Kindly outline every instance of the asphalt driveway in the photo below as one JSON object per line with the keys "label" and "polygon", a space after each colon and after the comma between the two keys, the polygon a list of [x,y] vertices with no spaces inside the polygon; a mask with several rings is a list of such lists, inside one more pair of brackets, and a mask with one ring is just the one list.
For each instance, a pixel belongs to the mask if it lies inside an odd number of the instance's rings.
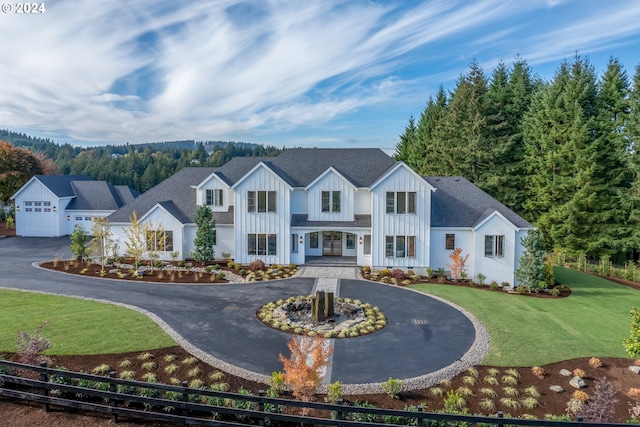
{"label": "asphalt driveway", "polygon": [[[221,285],[169,285],[109,280],[68,275],[34,268],[31,262],[50,260],[57,256],[69,257],[68,238],[11,238],[0,241],[0,287],[49,292],[62,295],[85,297],[132,305],[153,313],[188,342],[190,346],[224,363],[255,373],[268,376],[274,371],[283,370],[278,358],[279,353],[288,354],[286,344],[292,335],[266,327],[255,316],[256,311],[263,303],[294,295],[311,294],[315,282],[313,278],[294,278],[260,283]],[[382,383],[390,377],[407,379],[424,376],[454,364],[461,370],[467,367],[459,361],[469,350],[476,338],[476,330],[469,318],[450,305],[425,295],[400,288],[365,281],[340,279],[340,297],[356,298],[378,306],[387,315],[389,323],[383,330],[362,337],[334,340],[334,352],[329,381],[339,380],[344,384]],[[21,308],[15,307],[17,316]]]}

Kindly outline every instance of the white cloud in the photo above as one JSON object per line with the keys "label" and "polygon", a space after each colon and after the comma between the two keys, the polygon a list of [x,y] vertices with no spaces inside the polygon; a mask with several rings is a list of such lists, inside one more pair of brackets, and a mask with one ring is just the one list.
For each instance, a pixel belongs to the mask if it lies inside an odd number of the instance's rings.
{"label": "white cloud", "polygon": [[[315,128],[372,105],[394,105],[422,94],[421,83],[437,87],[433,79],[460,75],[459,57],[466,61],[471,51],[500,45],[527,25],[514,19],[535,8],[546,9],[549,5],[543,1],[532,4],[494,0],[480,2],[440,1],[413,4],[339,1],[305,2],[277,0],[181,2],[149,0],[96,2],[92,0],[59,0],[48,5],[44,15],[4,15],[0,29],[0,127],[32,129],[82,141],[136,142],[185,138],[209,138],[232,139],[236,135],[268,135],[303,127]],[[530,47],[520,53],[531,62],[544,61],[585,45],[593,49],[613,44],[617,39],[637,32],[638,8],[628,7],[599,16],[595,25],[610,27],[610,31],[593,31],[586,20],[527,39]],[[408,61],[416,61],[426,67],[421,75],[403,75]]]}

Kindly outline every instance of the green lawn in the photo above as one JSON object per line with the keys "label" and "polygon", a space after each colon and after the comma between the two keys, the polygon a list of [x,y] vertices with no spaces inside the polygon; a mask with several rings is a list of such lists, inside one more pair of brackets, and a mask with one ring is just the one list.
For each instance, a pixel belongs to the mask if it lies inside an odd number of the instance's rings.
{"label": "green lawn", "polygon": [[629,312],[632,307],[640,304],[640,291],[625,287],[595,276],[563,268],[555,268],[556,280],[570,287],[572,291],[571,297],[559,299],[541,299],[452,286],[433,284],[417,285],[413,288],[448,300],[466,309],[477,317],[489,332],[491,339],[490,351],[482,364],[504,366],[535,366],[580,357],[628,357],[621,342],[629,336],[631,319]]}
{"label": "green lawn", "polygon": [[16,333],[20,331],[34,332],[38,325],[47,320],[51,320],[41,333],[52,342],[52,346],[46,353],[54,355],[105,354],[127,352],[167,347],[176,345],[175,341],[155,323],[143,314],[129,309],[108,304],[65,297],[0,289],[0,352],[15,352]]}

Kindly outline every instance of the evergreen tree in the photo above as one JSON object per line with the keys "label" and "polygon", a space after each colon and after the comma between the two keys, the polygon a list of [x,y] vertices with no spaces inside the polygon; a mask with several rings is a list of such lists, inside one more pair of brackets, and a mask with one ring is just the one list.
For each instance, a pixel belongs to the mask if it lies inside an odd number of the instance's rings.
{"label": "evergreen tree", "polygon": [[211,209],[205,205],[198,206],[194,220],[197,226],[196,236],[194,242],[194,248],[193,255],[195,260],[203,263],[214,259],[215,255],[214,247],[215,243],[215,221],[213,217]]}
{"label": "evergreen tree", "polygon": [[69,247],[71,252],[75,257],[81,261],[84,261],[88,253],[88,249],[86,243],[89,237],[86,231],[81,224],[76,224],[70,237],[71,243]]}
{"label": "evergreen tree", "polygon": [[545,271],[545,253],[542,247],[542,240],[539,231],[535,230],[529,230],[526,236],[521,239],[524,250],[523,254],[520,259],[520,264],[515,273],[518,282],[518,286],[522,286],[531,292],[538,292],[545,285],[544,275]]}
{"label": "evergreen tree", "polygon": [[419,119],[417,130],[416,142],[411,146],[409,154],[410,159],[409,166],[422,175],[442,175],[443,173],[441,169],[443,149],[435,138],[436,129],[441,126],[441,122],[446,112],[447,104],[447,95],[441,85],[435,99],[430,97]]}
{"label": "evergreen tree", "polygon": [[491,161],[490,155],[487,149],[486,132],[486,117],[484,109],[484,97],[487,91],[487,80],[482,69],[478,63],[474,61],[466,75],[461,76],[452,95],[441,126],[436,129],[436,137],[437,143],[442,148],[439,161],[442,166],[441,175],[461,175],[482,188],[485,183],[486,174],[490,171]]}
{"label": "evergreen tree", "polygon": [[417,131],[414,118],[412,115],[409,120],[409,123],[405,129],[404,133],[400,135],[400,139],[395,148],[395,156],[396,160],[402,161],[409,164],[411,166],[410,162],[412,160],[410,155],[411,147],[415,144],[417,135]]}
{"label": "evergreen tree", "polygon": [[0,141],[0,201],[5,202],[26,183],[29,179],[35,175],[42,174],[43,172],[41,165],[31,152],[25,149],[13,146],[10,142]]}

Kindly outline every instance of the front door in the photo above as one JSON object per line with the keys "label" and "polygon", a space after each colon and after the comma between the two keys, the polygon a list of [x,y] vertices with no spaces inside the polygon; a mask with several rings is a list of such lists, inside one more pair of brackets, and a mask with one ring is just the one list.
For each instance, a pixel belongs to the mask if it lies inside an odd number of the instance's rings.
{"label": "front door", "polygon": [[342,232],[327,231],[323,231],[323,256],[342,256]]}

